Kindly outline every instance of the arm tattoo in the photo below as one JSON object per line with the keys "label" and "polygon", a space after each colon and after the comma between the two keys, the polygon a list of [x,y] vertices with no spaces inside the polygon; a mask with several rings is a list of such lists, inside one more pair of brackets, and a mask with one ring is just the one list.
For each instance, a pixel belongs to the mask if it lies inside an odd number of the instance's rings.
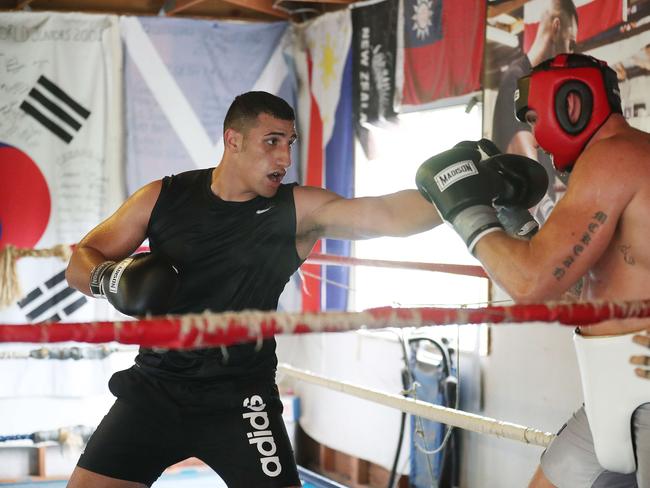
{"label": "arm tattoo", "polygon": [[620,251],[623,256],[624,261],[629,265],[634,266],[635,264],[635,259],[631,252],[631,245],[620,245],[616,248]]}
{"label": "arm tattoo", "polygon": [[565,275],[567,271],[590,243],[593,235],[598,231],[600,226],[605,223],[607,219],[607,215],[601,211],[597,211],[593,216],[586,229],[580,238],[574,245],[571,253],[564,258],[560,264],[556,266],[553,272],[556,281],[560,281]]}

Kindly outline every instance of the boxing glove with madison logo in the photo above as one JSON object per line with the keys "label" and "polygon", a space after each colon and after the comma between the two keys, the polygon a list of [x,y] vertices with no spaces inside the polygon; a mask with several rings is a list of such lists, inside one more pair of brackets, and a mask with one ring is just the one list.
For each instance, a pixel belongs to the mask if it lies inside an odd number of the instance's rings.
{"label": "boxing glove with madison logo", "polygon": [[459,146],[437,155],[422,163],[416,175],[416,183],[420,193],[437,207],[443,219],[451,224],[463,239],[471,252],[480,238],[489,233],[504,230],[493,204],[526,208],[534,205],[545,193],[547,182],[545,170],[536,161],[520,156],[508,154],[499,154],[486,158],[484,152],[472,147]]}

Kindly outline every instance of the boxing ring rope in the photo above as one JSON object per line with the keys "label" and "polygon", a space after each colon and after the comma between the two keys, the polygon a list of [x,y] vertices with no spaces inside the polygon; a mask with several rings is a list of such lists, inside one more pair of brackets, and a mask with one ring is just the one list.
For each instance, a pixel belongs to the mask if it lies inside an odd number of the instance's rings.
{"label": "boxing ring rope", "polygon": [[[0,250],[0,309],[10,306],[22,295],[16,269],[17,260],[24,257],[57,257],[66,262],[70,259],[74,245],[59,244],[50,248],[39,249],[21,248],[9,245]],[[485,271],[481,266],[438,263],[367,259],[341,256],[318,253],[311,253],[305,263],[344,266],[365,266],[420,270],[487,278]],[[139,247],[136,252],[142,252],[149,251],[148,246]]]}
{"label": "boxing ring rope", "polygon": [[487,275],[481,266],[438,263],[434,263],[370,259],[340,256],[316,253],[312,253],[307,257],[307,262],[311,264],[318,264],[348,266],[361,266],[380,267],[429,271],[463,275],[476,277],[487,278]]}
{"label": "boxing ring rope", "polygon": [[462,324],[541,322],[557,322],[568,326],[587,325],[611,319],[650,317],[650,300],[636,301],[541,304],[493,306],[478,308],[448,308],[434,307],[412,308],[380,307],[358,312],[295,313],[250,311],[236,312],[192,314],[177,316],[154,317],[131,321],[74,323],[0,324],[0,342],[19,342],[42,343],[70,341],[93,343],[103,343],[115,341],[124,344],[137,344],[147,347],[162,347],[179,349],[216,346],[227,346],[241,342],[260,341],[278,334],[297,334],[313,332],[342,332],[351,330]]}
{"label": "boxing ring rope", "polygon": [[80,446],[86,443],[96,428],[83,425],[76,425],[53,430],[39,431],[27,434],[0,435],[0,443],[21,440],[29,440],[36,444],[47,442],[52,442],[67,446]]}
{"label": "boxing ring rope", "polygon": [[[253,311],[193,314],[179,316],[147,317],[142,319],[115,322],[15,324],[0,324],[0,342],[54,343],[71,341],[99,344],[114,342],[152,347],[183,349],[230,345],[242,342],[258,341],[279,334],[297,334],[319,332],[339,332],[363,329],[399,328],[459,324],[520,324],[524,322],[557,322],[563,325],[588,325],[606,320],[650,316],[650,300],[621,302],[560,303],[462,308],[431,307],[413,308],[379,307],[357,312],[286,313]],[[413,415],[467,430],[545,447],[552,441],[554,434],[524,426],[367,388],[301,370],[281,363],[277,371],[288,376],[406,412]],[[316,254],[309,255],[308,262],[315,264],[386,267],[451,273],[486,278],[484,270],[478,266],[400,261],[375,260]],[[69,259],[71,246],[63,246],[42,250],[22,250],[7,246],[0,254],[0,307],[7,302],[8,292],[16,293],[15,266],[16,259],[26,256],[45,257],[57,256],[65,260]],[[30,353],[31,357],[39,357],[38,350]],[[54,354],[50,358],[64,359]]]}
{"label": "boxing ring rope", "polygon": [[120,349],[103,345],[98,346],[80,347],[76,346],[56,348],[39,347],[38,349],[11,351],[0,350],[0,360],[25,359],[52,360],[59,360],[104,359],[115,353],[123,351],[131,350],[127,348]]}
{"label": "boxing ring rope", "polygon": [[50,248],[41,249],[21,248],[11,245],[6,245],[0,252],[0,309],[8,306],[15,302],[22,294],[16,269],[16,264],[17,260],[23,257],[57,257],[66,262],[70,259],[72,252],[72,246],[59,244]]}
{"label": "boxing ring rope", "polygon": [[556,435],[528,427],[433,404],[419,400],[383,392],[376,390],[333,379],[295,368],[287,364],[281,363],[278,366],[278,372],[297,379],[379,404],[397,409],[409,414],[482,434],[486,434],[518,441],[523,443],[547,447]]}

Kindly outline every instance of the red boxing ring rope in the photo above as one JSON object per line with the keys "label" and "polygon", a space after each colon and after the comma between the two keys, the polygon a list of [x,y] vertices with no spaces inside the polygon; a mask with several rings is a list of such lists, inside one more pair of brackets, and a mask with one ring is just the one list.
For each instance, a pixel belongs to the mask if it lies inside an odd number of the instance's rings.
{"label": "red boxing ring rope", "polygon": [[404,327],[461,324],[541,322],[558,322],[564,325],[588,325],[606,320],[650,316],[650,300],[622,302],[569,303],[501,306],[492,306],[481,308],[401,308],[385,307],[369,309],[362,312],[332,312],[297,314],[287,313],[250,311],[213,314],[211,313],[149,318],[135,321],[115,322],[16,324],[0,324],[0,342],[15,342],[46,343],[68,341],[103,343],[114,341],[125,344],[139,344],[146,347],[189,348],[216,346],[226,346],[240,342],[259,341],[277,334],[294,334],[314,332],[338,332],[367,328]]}

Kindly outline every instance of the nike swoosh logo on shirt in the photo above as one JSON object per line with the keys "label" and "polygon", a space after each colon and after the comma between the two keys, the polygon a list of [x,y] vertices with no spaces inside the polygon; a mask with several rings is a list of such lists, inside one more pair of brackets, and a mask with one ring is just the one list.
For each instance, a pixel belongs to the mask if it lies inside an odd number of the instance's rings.
{"label": "nike swoosh logo on shirt", "polygon": [[263,209],[261,209],[256,211],[256,214],[262,214],[272,209],[274,207],[273,206]]}

